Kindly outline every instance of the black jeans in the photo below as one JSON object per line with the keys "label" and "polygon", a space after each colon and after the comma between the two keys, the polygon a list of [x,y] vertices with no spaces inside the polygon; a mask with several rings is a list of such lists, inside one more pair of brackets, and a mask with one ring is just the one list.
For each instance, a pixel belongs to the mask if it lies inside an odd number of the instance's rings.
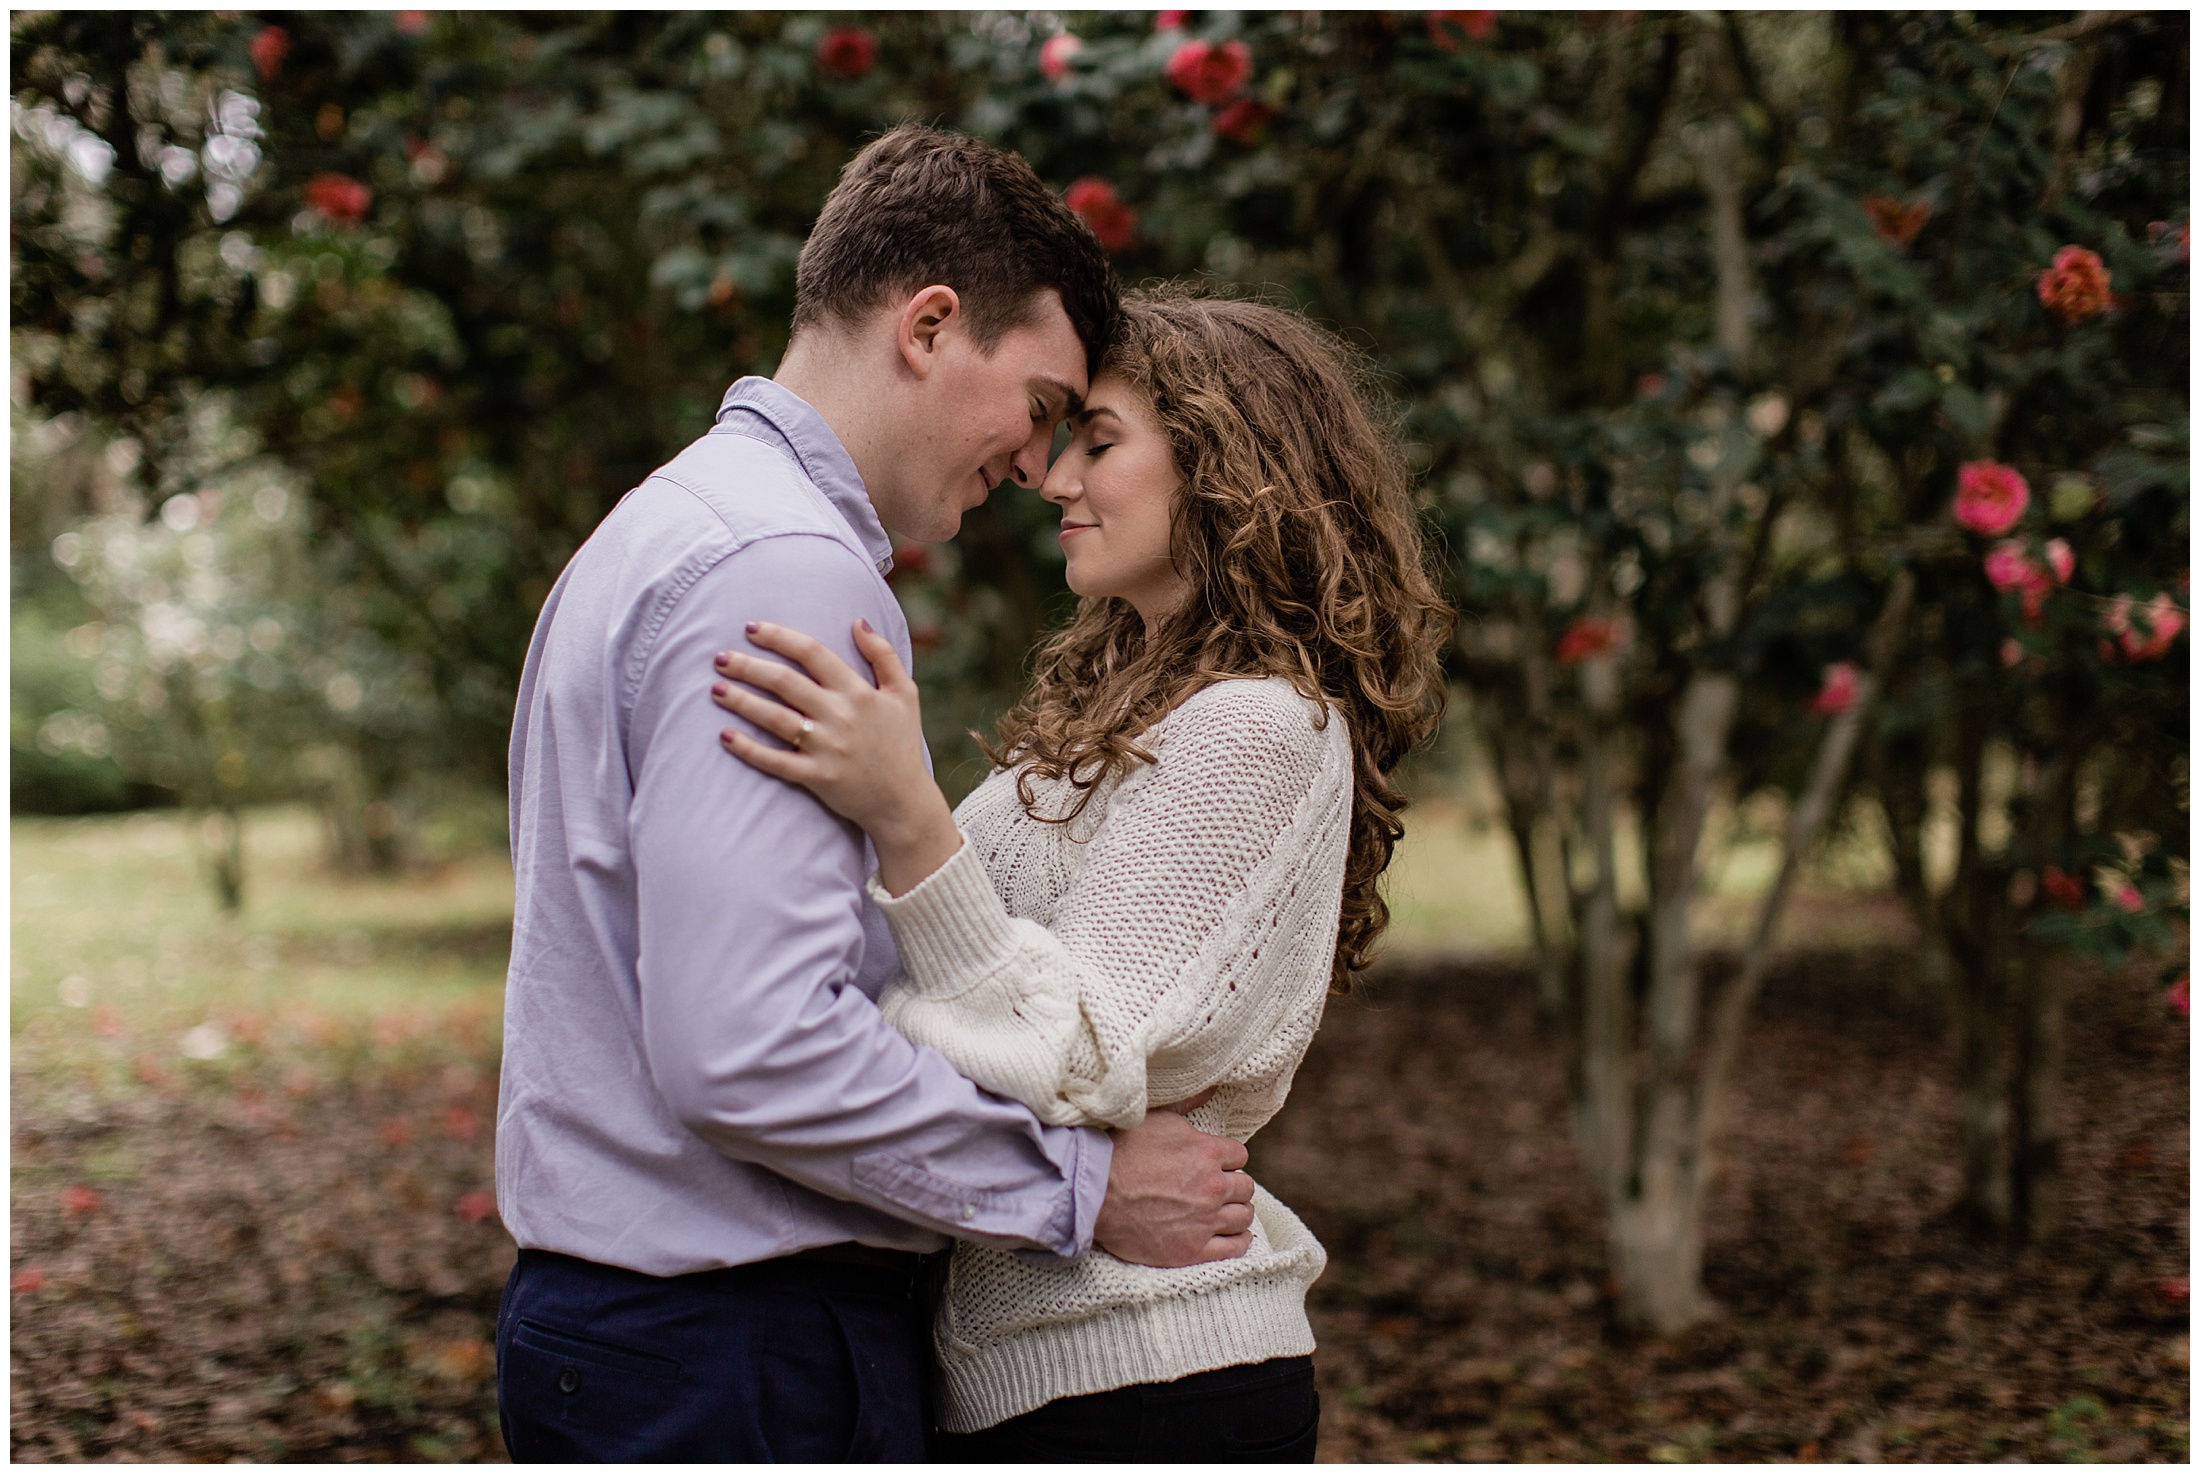
{"label": "black jeans", "polygon": [[1312,1462],[1320,1413],[1311,1357],[1297,1357],[1205,1371],[1168,1383],[1143,1384],[1055,1401],[974,1434],[934,1434],[932,1458],[941,1462]]}
{"label": "black jeans", "polygon": [[505,1443],[515,1462],[918,1462],[924,1457],[930,1318],[914,1270],[796,1258],[663,1279],[544,1251],[523,1250],[504,1293],[497,1326],[498,1403]]}

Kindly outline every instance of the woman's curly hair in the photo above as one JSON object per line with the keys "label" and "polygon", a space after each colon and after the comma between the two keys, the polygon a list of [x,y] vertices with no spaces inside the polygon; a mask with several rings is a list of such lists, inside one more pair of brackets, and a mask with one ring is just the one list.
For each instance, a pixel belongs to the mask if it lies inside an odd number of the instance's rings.
{"label": "woman's curly hair", "polygon": [[[1390,912],[1377,886],[1401,834],[1405,801],[1391,777],[1406,753],[1433,732],[1444,707],[1440,652],[1454,625],[1413,507],[1393,413],[1362,356],[1297,314],[1256,302],[1159,292],[1127,300],[1122,333],[1101,367],[1141,391],[1169,439],[1183,483],[1173,513],[1172,559],[1190,594],[1149,640],[1140,614],[1121,598],[1084,598],[1072,622],[1038,649],[1031,683],[985,750],[996,764],[1020,766],[1019,793],[1032,816],[1061,823],[1081,812],[1099,783],[1153,757],[1137,745],[1139,736],[1190,696],[1222,678],[1280,676],[1347,720],[1355,754],[1355,795],[1331,990],[1342,993],[1369,963]],[[1039,815],[1027,778],[1034,774],[1067,781],[1080,793],[1068,813]]]}

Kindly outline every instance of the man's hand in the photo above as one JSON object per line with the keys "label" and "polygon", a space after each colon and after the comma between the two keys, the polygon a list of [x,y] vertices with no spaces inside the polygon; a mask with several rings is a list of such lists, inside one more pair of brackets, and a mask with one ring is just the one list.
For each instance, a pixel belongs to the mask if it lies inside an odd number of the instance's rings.
{"label": "man's hand", "polygon": [[1201,1133],[1173,1109],[1150,1110],[1141,1125],[1112,1133],[1115,1142],[1107,1193],[1096,1222],[1095,1243],[1123,1261],[1166,1268],[1242,1257],[1250,1245],[1252,1179],[1243,1169],[1249,1158],[1242,1143]]}

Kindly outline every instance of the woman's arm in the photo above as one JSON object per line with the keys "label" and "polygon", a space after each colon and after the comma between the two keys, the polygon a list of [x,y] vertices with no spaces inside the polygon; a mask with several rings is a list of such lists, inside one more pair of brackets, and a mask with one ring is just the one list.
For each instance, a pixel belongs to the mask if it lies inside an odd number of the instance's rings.
{"label": "woman's arm", "polygon": [[1067,892],[1052,907],[1049,927],[1011,917],[974,853],[966,850],[902,898],[877,898],[893,923],[907,976],[883,1001],[890,1023],[963,1063],[963,1052],[990,1047],[1018,1072],[1014,1096],[1040,1108],[1031,1093],[1047,1086],[1080,1115],[1052,1114],[1050,1120],[1134,1121],[1147,1106],[1224,1085],[1214,1104],[1195,1118],[1206,1129],[1247,1136],[1277,1109],[1320,1015],[1329,979],[1350,814],[1350,746],[1337,717],[1327,731],[1313,728],[1310,708],[1280,684],[1235,680],[1199,693],[1150,736],[1158,763],[1135,771],[1113,795]]}
{"label": "woman's arm", "polygon": [[[1247,1135],[1274,1111],[1318,1018],[1332,953],[1351,795],[1351,749],[1337,717],[1318,731],[1303,700],[1269,682],[1225,682],[1197,695],[1169,720],[1158,767],[1137,771],[1118,793],[1049,929],[1010,916],[976,858],[953,832],[928,838],[895,744],[915,745],[913,689],[904,707],[866,699],[861,678],[819,668],[815,653],[767,626],[752,638],[803,660],[820,682],[749,657],[720,667],[789,701],[776,718],[761,696],[719,700],[768,730],[803,739],[801,753],[728,741],[735,754],[812,788],[833,808],[871,829],[881,851],[880,902],[894,925],[908,977],[881,1001],[890,1021],[914,1041],[935,1046],[982,1084],[1023,1101],[1049,1121],[1124,1124],[1140,1119],[1149,1101],[1190,1097],[1234,1073],[1255,1083],[1208,1110],[1229,1133]],[[907,679],[875,656],[883,696]],[[886,873],[890,845],[900,863],[898,877]]]}

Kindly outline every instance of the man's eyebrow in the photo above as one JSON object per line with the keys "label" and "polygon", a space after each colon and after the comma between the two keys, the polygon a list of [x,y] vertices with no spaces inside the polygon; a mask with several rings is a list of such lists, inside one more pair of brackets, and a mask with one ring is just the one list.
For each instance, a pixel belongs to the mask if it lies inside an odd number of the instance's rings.
{"label": "man's eyebrow", "polygon": [[1045,383],[1060,391],[1064,398],[1065,408],[1063,412],[1066,418],[1075,418],[1082,412],[1083,397],[1069,382],[1052,375],[1042,374],[1037,376]]}

